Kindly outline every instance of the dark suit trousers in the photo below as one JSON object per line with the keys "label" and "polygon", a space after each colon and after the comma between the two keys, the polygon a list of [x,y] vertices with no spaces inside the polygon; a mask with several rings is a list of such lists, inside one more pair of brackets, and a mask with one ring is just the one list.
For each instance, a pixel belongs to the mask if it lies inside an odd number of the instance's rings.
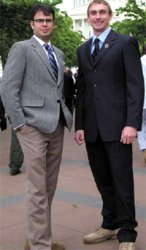
{"label": "dark suit trousers", "polygon": [[137,225],[135,218],[134,192],[134,186],[132,164],[132,145],[125,145],[119,142],[103,142],[99,136],[95,143],[86,142],[86,146],[90,165],[95,181],[97,187],[101,195],[103,201],[103,205],[102,212],[103,218],[102,227],[108,229],[113,229],[120,228],[118,235],[119,242],[133,242],[136,240],[137,232],[134,230]]}

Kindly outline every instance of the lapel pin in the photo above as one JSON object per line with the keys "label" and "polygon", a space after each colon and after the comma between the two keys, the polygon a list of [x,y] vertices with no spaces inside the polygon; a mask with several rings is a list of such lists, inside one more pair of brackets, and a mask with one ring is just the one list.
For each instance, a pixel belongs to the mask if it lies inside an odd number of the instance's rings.
{"label": "lapel pin", "polygon": [[109,48],[109,44],[105,44],[105,47],[106,49]]}

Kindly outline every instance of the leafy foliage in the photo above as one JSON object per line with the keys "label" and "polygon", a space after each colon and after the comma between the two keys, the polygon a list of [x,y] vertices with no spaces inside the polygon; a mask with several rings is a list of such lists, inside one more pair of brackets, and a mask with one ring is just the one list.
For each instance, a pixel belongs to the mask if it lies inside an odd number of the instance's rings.
{"label": "leafy foliage", "polygon": [[117,16],[122,15],[124,15],[124,20],[115,22],[112,26],[117,32],[122,32],[120,33],[128,34],[132,35],[136,37],[141,47],[146,41],[146,4],[143,0],[139,1],[139,5],[136,1],[137,0],[128,0],[126,6],[124,7],[122,7],[116,10],[117,12]]}
{"label": "leafy foliage", "polygon": [[[22,40],[26,40],[32,36],[32,31],[29,24],[29,19],[30,21],[29,14],[30,10],[33,5],[40,2],[36,0],[0,0],[0,10],[1,14],[0,17],[0,21],[1,25],[0,30],[1,37],[0,38],[0,53],[2,61],[3,67],[4,65],[10,48],[14,42]],[[49,0],[50,5],[54,7],[56,11],[56,24],[57,28],[54,31],[54,33],[51,39],[52,43],[62,50],[65,54],[66,61],[66,65],[70,67],[75,66],[77,62],[76,53],[76,48],[80,45],[82,41],[82,37],[80,33],[73,31],[72,26],[72,21],[70,17],[64,12],[60,12],[56,5],[62,3],[62,0]],[[42,2],[48,4],[48,0],[45,0]]]}
{"label": "leafy foliage", "polygon": [[[80,45],[82,41],[82,37],[81,33],[73,31],[72,20],[70,17],[69,18],[65,12],[61,13],[63,14],[58,13],[60,14],[57,13],[56,20],[56,27],[57,27],[53,34],[52,38],[53,44],[62,49],[62,50],[65,54],[66,58],[66,65],[69,67],[77,65],[76,51],[78,46]],[[59,33],[58,31],[59,29]]]}

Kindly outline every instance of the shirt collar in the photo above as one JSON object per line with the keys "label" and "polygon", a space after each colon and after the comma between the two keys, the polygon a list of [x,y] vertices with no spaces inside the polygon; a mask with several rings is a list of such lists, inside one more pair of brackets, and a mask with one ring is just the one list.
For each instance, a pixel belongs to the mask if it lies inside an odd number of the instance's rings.
{"label": "shirt collar", "polygon": [[[43,46],[47,43],[44,43],[44,41],[35,35],[32,36],[38,41],[41,46]],[[51,46],[50,40],[47,44]]]}
{"label": "shirt collar", "polygon": [[[106,38],[110,32],[111,31],[111,27],[107,27],[104,32],[101,33],[98,37],[98,38],[100,41],[101,43],[102,41],[102,45],[103,44]],[[97,37],[95,34],[93,34],[92,39],[92,45],[94,42]]]}

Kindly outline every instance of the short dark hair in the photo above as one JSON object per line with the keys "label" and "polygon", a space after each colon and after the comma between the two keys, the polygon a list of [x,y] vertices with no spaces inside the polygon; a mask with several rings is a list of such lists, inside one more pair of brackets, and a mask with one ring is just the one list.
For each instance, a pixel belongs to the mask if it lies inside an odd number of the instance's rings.
{"label": "short dark hair", "polygon": [[53,8],[49,5],[43,4],[37,4],[33,6],[31,10],[30,16],[30,20],[33,20],[35,15],[36,15],[37,12],[42,11],[44,15],[48,15],[52,14],[53,18],[54,21],[55,17],[55,12]]}
{"label": "short dark hair", "polygon": [[89,13],[90,7],[94,4],[103,4],[108,7],[108,11],[111,16],[112,14],[112,10],[110,5],[107,1],[103,0],[94,0],[92,1],[91,1],[87,9],[87,14],[89,17]]}

